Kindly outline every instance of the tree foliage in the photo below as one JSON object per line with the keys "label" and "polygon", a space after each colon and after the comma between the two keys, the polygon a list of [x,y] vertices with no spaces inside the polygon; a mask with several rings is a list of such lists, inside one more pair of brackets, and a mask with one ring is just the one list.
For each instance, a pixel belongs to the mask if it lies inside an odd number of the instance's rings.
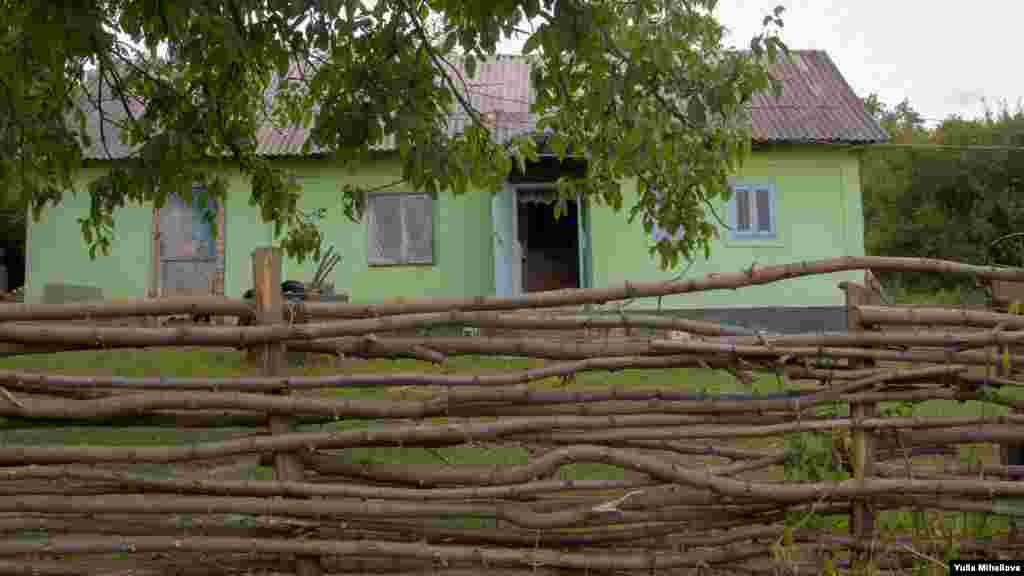
{"label": "tree foliage", "polygon": [[[978,264],[991,263],[1007,265],[1024,265],[1021,242],[998,243],[990,252],[990,244],[1004,235],[1024,230],[1024,111],[1002,105],[998,111],[988,110],[982,117],[971,119],[950,117],[932,128],[926,128],[921,117],[906,100],[890,109],[871,96],[865,102],[890,134],[894,143],[909,145],[901,148],[878,147],[865,153],[863,162],[866,243],[869,254],[941,258]],[[917,276],[909,282],[919,288],[955,288],[959,282],[949,279],[933,285],[934,277]]]}
{"label": "tree foliage", "polygon": [[[666,266],[709,242],[715,228],[705,220],[703,206],[728,193],[725,176],[743,159],[749,140],[746,106],[755,92],[778,88],[766,64],[786,49],[778,37],[781,8],[764,17],[763,29],[745,50],[730,50],[723,45],[723,28],[714,16],[715,0],[498,0],[482,3],[457,0],[188,0],[172,2],[141,0],[77,0],[66,4],[40,0],[11,0],[0,5],[0,138],[0,188],[16,204],[37,210],[59,203],[64,190],[70,189],[89,145],[109,153],[111,138],[89,122],[98,113],[121,129],[132,156],[87,186],[93,204],[81,228],[92,249],[108,250],[113,228],[113,211],[129,202],[163,203],[172,192],[190,199],[193,182],[206,182],[211,195],[221,200],[226,193],[223,170],[230,167],[252,180],[251,202],[275,227],[288,254],[301,258],[318,253],[319,231],[297,209],[301,188],[279,166],[256,153],[258,128],[268,122],[308,129],[307,147],[341,164],[360,162],[386,133],[396,135],[404,180],[419,190],[460,194],[472,189],[497,191],[514,166],[536,156],[535,141],[525,136],[500,144],[461,90],[463,80],[449,64],[458,57],[470,76],[479,60],[495,54],[501,38],[526,34],[525,54],[533,56],[539,130],[552,131],[551,146],[561,154],[572,151],[589,159],[585,176],[559,185],[566,198],[578,193],[621,210],[621,181],[636,177],[643,195],[629,218],[640,217],[646,228],[685,229],[682,239],[661,241],[656,248]],[[367,190],[349,186],[338,192],[341,206],[352,219],[361,217]],[[450,134],[446,118],[457,110],[473,120],[462,133]],[[667,199],[656,203],[654,187]]]}

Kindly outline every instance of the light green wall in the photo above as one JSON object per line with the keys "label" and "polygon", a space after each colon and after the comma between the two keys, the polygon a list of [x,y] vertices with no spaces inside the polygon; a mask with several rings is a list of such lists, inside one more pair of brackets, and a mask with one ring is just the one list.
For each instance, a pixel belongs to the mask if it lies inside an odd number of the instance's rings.
{"label": "light green wall", "polygon": [[[117,211],[114,216],[114,236],[109,255],[90,260],[77,218],[86,216],[90,205],[86,184],[101,175],[106,167],[85,168],[76,180],[77,195],[66,193],[60,205],[46,209],[39,222],[30,222],[28,232],[27,301],[41,302],[45,285],[52,283],[83,285],[102,289],[104,299],[144,297],[149,291],[152,257],[152,205],[131,204]],[[244,259],[237,256],[246,252],[243,247],[266,245],[271,241],[271,227],[260,221],[257,209],[249,206],[249,183],[236,172],[223,173],[228,182],[228,198],[225,210],[225,262],[226,266],[225,281],[227,293],[240,295],[251,283],[251,264],[247,255]]]}
{"label": "light green wall", "polygon": [[[369,266],[367,250],[368,233],[366,220],[353,223],[343,214],[341,188],[346,182],[376,188],[399,180],[401,171],[399,163],[391,157],[385,157],[354,172],[313,160],[289,161],[281,166],[297,175],[304,191],[299,205],[302,210],[327,209],[327,218],[320,224],[325,249],[333,245],[342,258],[327,281],[335,283],[336,291],[347,291],[354,301],[372,302],[394,297],[471,296],[489,294],[493,289],[493,259],[490,238],[490,194],[471,191],[460,197],[440,193],[434,202],[434,265],[384,266]],[[317,264],[308,259],[303,264],[286,258],[283,273],[285,278],[307,281],[313,277]],[[410,188],[399,185],[380,191],[413,192]]]}
{"label": "light green wall", "polygon": [[[490,194],[474,192],[455,198],[444,193],[434,203],[435,261],[433,265],[370,267],[367,262],[367,229],[365,220],[354,224],[343,215],[340,188],[346,182],[377,187],[398,180],[400,165],[390,157],[384,157],[353,172],[316,160],[278,160],[278,165],[297,175],[304,189],[300,205],[302,209],[327,208],[328,217],[321,224],[325,247],[333,245],[343,258],[328,281],[334,281],[337,290],[348,292],[355,301],[372,301],[400,296],[481,295],[493,292],[493,258],[490,237]],[[83,171],[76,185],[80,195],[67,194],[59,207],[45,211],[41,220],[30,225],[29,240],[28,301],[41,302],[44,286],[49,283],[79,284],[103,289],[104,298],[140,297],[147,294],[151,262],[152,209],[137,205],[120,210],[115,215],[115,237],[110,255],[90,262],[76,219],[87,214],[90,199],[84,191],[87,183],[99,176],[104,168],[93,168]],[[229,188],[225,211],[225,293],[230,296],[240,296],[252,286],[251,254],[255,248],[273,243],[273,227],[261,220],[258,209],[249,205],[250,185],[238,173],[226,173]],[[303,265],[286,257],[282,272],[285,279],[311,280],[316,264],[308,260]]]}
{"label": "light green wall", "polygon": [[241,297],[245,291],[252,287],[252,253],[256,248],[272,245],[273,227],[261,219],[258,207],[250,206],[251,190],[249,181],[235,173],[229,180],[229,187],[225,210],[224,282],[225,294],[232,297]]}
{"label": "light green wall", "polygon": [[[347,182],[379,187],[397,180],[401,168],[393,158],[385,157],[354,172],[315,160],[281,160],[280,165],[296,174],[304,188],[301,206],[304,210],[323,207],[328,211],[327,220],[321,223],[325,246],[333,245],[344,256],[329,280],[355,300],[369,302],[395,297],[490,295],[494,290],[493,249],[489,193],[471,192],[458,198],[443,194],[435,200],[435,263],[430,266],[370,267],[367,263],[367,222],[352,223],[342,214],[340,189]],[[709,261],[699,256],[685,276],[697,277],[716,272],[737,272],[755,263],[765,265],[863,253],[863,223],[858,160],[852,152],[809,147],[754,151],[739,176],[748,180],[773,182],[776,187],[778,241],[715,241]],[[88,212],[89,198],[83,191],[78,196],[67,195],[59,207],[45,211],[40,222],[29,224],[27,300],[40,302],[44,285],[51,282],[101,287],[105,298],[138,297],[146,294],[149,280],[152,210],[137,205],[117,211],[114,245],[111,254],[90,261],[76,219]],[[648,254],[649,241],[638,220],[629,225],[626,214],[637,198],[635,183],[625,183],[623,211],[617,213],[602,205],[590,206],[592,285],[599,287],[629,282],[675,278],[682,271],[660,271],[656,258]],[[860,271],[784,281],[763,286],[692,294],[662,299],[663,307],[831,306],[843,303],[838,281],[861,278]],[[249,183],[236,174],[228,174],[229,190],[226,208],[225,289],[229,296],[239,296],[251,286],[251,252],[272,242],[272,227],[261,221],[257,208],[249,206]],[[302,264],[285,258],[283,278],[309,281],[316,266],[309,260]],[[95,167],[82,173],[78,188],[101,173]],[[655,305],[653,299],[633,306]]]}
{"label": "light green wall", "polygon": [[61,203],[44,211],[38,222],[29,219],[27,242],[26,301],[41,303],[45,284],[68,284],[101,288],[105,299],[111,299],[144,296],[147,290],[152,232],[152,211],[137,205],[121,208],[115,214],[115,229],[110,254],[105,256],[98,253],[95,260],[91,260],[77,219],[88,214],[91,200],[84,185],[101,174],[100,169],[87,169],[82,172],[76,183],[77,196],[67,192]]}
{"label": "light green wall", "polygon": [[[730,273],[748,269],[752,264],[771,265],[849,255],[864,255],[863,218],[858,158],[847,150],[802,146],[753,151],[737,177],[745,180],[775,184],[777,240],[730,240],[722,229],[719,240],[712,242],[710,258],[706,259],[700,253],[685,274],[686,278],[702,277],[710,273]],[[593,282],[598,287],[621,284],[626,281],[655,281],[678,277],[688,263],[682,260],[678,270],[663,271],[658,266],[658,258],[647,253],[651,242],[638,218],[631,226],[627,221],[628,210],[638,199],[635,181],[624,184],[623,212],[616,213],[606,206],[592,206]],[[833,306],[843,304],[843,295],[836,285],[841,281],[862,278],[863,272],[846,272],[794,279],[736,290],[718,290],[663,298],[662,307],[678,308],[786,306]],[[637,301],[634,306],[645,307],[658,305],[655,299]],[[725,203],[720,201],[716,207],[723,220],[727,214]]]}

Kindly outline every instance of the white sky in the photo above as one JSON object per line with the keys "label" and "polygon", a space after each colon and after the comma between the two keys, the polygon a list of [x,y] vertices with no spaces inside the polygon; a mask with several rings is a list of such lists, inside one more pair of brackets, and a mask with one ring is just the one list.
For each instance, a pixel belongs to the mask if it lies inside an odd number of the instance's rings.
{"label": "white sky", "polygon": [[[1013,108],[1024,95],[1024,76],[1016,65],[1024,48],[1020,25],[1024,18],[1024,3],[1017,0],[973,0],[967,3],[939,0],[720,0],[718,14],[720,21],[731,30],[730,44],[745,45],[760,28],[762,17],[776,5],[784,5],[782,39],[792,49],[818,49],[827,51],[854,91],[861,97],[875,91],[886,104],[894,105],[906,97],[927,121],[936,121],[956,113],[970,118],[983,112],[982,97],[994,108],[1003,99]],[[518,52],[522,42],[513,40],[501,44],[501,52]]]}

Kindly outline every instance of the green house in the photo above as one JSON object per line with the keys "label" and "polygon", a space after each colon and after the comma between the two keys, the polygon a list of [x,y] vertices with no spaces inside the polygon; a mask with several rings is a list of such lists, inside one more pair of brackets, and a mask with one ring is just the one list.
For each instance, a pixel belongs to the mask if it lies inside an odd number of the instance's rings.
{"label": "green house", "polygon": [[[865,253],[858,150],[887,138],[824,51],[795,51],[773,69],[785,86],[780,98],[760,94],[751,105],[754,152],[734,179],[735,195],[718,209],[732,225],[712,247],[710,259],[699,258],[677,270],[662,271],[647,250],[652,241],[638,220],[630,224],[625,213],[636,198],[636,182],[624,182],[624,212],[584,202],[570,202],[568,215],[556,220],[549,200],[552,180],[581,161],[544,157],[525,174],[511,175],[503,192],[431,196],[398,184],[371,196],[364,221],[354,224],[341,213],[339,189],[346,181],[385,187],[400,174],[393,142],[383,142],[371,163],[349,170],[320,157],[301,155],[304,132],[266,127],[259,132],[259,151],[293,173],[303,187],[303,210],[328,209],[322,228],[327,246],[333,245],[343,258],[328,281],[355,301],[370,302],[396,297],[463,296],[516,293],[571,287],[593,287],[742,270],[749,267]],[[215,241],[195,207],[172,201],[159,211],[144,205],[125,207],[116,214],[115,241],[110,255],[90,259],[76,220],[89,209],[88,194],[66,195],[62,203],[28,226],[26,254],[26,302],[42,302],[204,293],[239,296],[251,286],[251,252],[275,241],[272,228],[249,203],[249,184],[238,174],[227,174],[230,184],[225,205],[216,207],[221,232]],[[860,273],[838,273],[743,289],[700,293],[630,304],[635,311],[656,308],[767,328],[834,329],[843,327],[841,280],[860,278]],[[528,63],[520,57],[505,57],[481,64],[471,84],[472,99],[503,138],[532,129]],[[78,189],[131,152],[109,141],[106,149],[92,149]],[[316,263],[284,261],[286,279],[310,280]],[[466,118],[452,117],[452,129],[457,131]]]}

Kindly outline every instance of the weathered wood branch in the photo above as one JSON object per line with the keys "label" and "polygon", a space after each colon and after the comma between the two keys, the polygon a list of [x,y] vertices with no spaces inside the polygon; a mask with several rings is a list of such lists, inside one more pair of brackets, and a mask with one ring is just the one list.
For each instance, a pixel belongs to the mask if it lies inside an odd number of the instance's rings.
{"label": "weathered wood branch", "polygon": [[763,344],[767,346],[798,347],[842,347],[863,346],[908,347],[939,347],[958,351],[973,348],[996,345],[1014,345],[1024,342],[1024,331],[990,331],[975,333],[939,332],[935,331],[916,330],[899,332],[882,332],[866,331],[830,334],[802,334],[779,336],[749,337],[732,337],[715,339],[709,342],[729,346]]}
{"label": "weathered wood branch", "polygon": [[[51,387],[68,388],[181,390],[238,391],[252,392],[285,389],[294,390],[328,388],[381,387],[396,386],[503,387],[529,383],[549,378],[564,377],[591,371],[609,371],[646,368],[673,368],[699,365],[703,360],[694,356],[678,355],[664,355],[651,357],[634,356],[600,357],[560,363],[536,368],[499,373],[483,374],[394,373],[336,374],[325,376],[247,376],[231,378],[197,377],[188,378],[164,377],[125,377],[108,375],[82,376],[8,370],[0,370],[0,384],[13,388],[36,389]],[[706,360],[708,365],[714,367],[725,367],[732,364],[714,358]]]}
{"label": "weathered wood branch", "polygon": [[[22,397],[17,405],[0,402],[0,416],[39,419],[83,420],[147,414],[164,410],[235,410],[267,413],[277,415],[313,415],[336,419],[374,419],[387,418],[418,419],[435,416],[445,416],[465,401],[478,402],[482,400],[503,401],[528,398],[530,390],[522,387],[517,389],[453,390],[429,400],[387,400],[277,396],[241,393],[184,392],[175,391],[128,394],[91,400],[63,400]],[[646,409],[637,410],[634,418],[619,419],[620,422],[645,421],[653,425],[676,426],[695,424],[755,423],[759,420],[742,414],[718,415],[708,408],[702,415],[660,414],[649,403]],[[763,407],[755,406],[745,411],[764,411]],[[787,420],[785,416],[779,415],[773,419]]]}
{"label": "weathered wood branch", "polygon": [[875,468],[880,475],[894,478],[903,477],[928,478],[953,477],[961,476],[1019,478],[1024,477],[1024,466],[1018,465],[1010,465],[1006,466],[994,465],[968,464],[953,462],[945,462],[940,465],[927,467],[914,466],[909,469],[904,465],[884,463],[876,463]]}
{"label": "weathered wood branch", "polygon": [[[763,426],[711,427],[701,425],[677,429],[663,427],[688,422],[686,415],[667,415],[609,416],[544,416],[503,419],[499,421],[421,425],[399,425],[374,429],[311,433],[292,433],[269,437],[251,437],[181,446],[154,447],[150,446],[0,446],[0,464],[60,464],[82,462],[169,462],[212,458],[254,453],[339,448],[374,445],[385,446],[447,445],[504,438],[522,440],[534,437],[565,440],[576,439],[580,443],[592,443],[607,440],[636,440],[702,438],[761,437],[800,431],[848,429],[941,428],[1024,423],[1023,415],[933,418],[904,418],[838,419]],[[1024,440],[1024,426],[1008,427],[1002,437],[1009,441]],[[559,429],[591,432],[554,432]],[[654,428],[629,428],[629,426],[650,426]]]}
{"label": "weathered wood branch", "polygon": [[[267,481],[232,481],[224,480],[159,478],[129,473],[76,466],[30,466],[0,469],[0,480],[6,481],[30,479],[69,479],[107,482],[124,487],[152,491],[232,496],[294,497],[299,496],[342,498],[385,499],[420,501],[443,500],[469,501],[474,500],[515,499],[549,493],[573,491],[603,491],[649,487],[656,484],[650,481],[600,480],[544,480],[498,485],[485,485],[460,488],[402,488],[346,483],[316,483]],[[414,466],[408,472],[421,474],[424,480],[421,484],[409,477],[407,482],[427,486],[436,485],[432,477],[438,473],[451,480],[451,472],[445,475],[444,469],[462,473],[464,479],[480,478],[481,472],[466,471],[463,467],[448,469],[432,466]],[[695,498],[692,503],[710,502],[709,497]],[[304,463],[313,463],[316,470],[317,458],[304,458]],[[362,467],[356,464],[349,469],[365,471],[373,467]],[[473,482],[455,482],[466,484]]]}
{"label": "weathered wood branch", "polygon": [[31,554],[78,554],[115,553],[130,550],[136,553],[183,551],[216,553],[262,551],[266,553],[343,556],[377,556],[415,558],[431,561],[440,560],[471,562],[478,565],[482,562],[501,565],[563,567],[581,569],[623,569],[627,570],[658,569],[719,564],[768,555],[771,549],[763,546],[724,547],[708,552],[676,553],[616,553],[606,552],[566,553],[542,549],[507,549],[464,546],[446,546],[399,542],[381,542],[373,540],[343,541],[184,537],[130,537],[126,538],[92,537],[84,535],[0,542],[0,556]]}
{"label": "weathered wood branch", "polygon": [[877,306],[859,306],[855,309],[865,324],[900,325],[939,325],[993,327],[1001,325],[1007,330],[1024,330],[1024,316],[976,310],[931,307],[923,308],[904,308]]}
{"label": "weathered wood branch", "polygon": [[[1000,359],[991,353],[975,351],[909,350],[892,350],[828,347],[821,346],[787,347],[748,345],[736,345],[711,342],[654,340],[651,344],[652,349],[663,353],[720,354],[748,357],[769,357],[851,359],[867,359],[885,361],[927,363],[947,363],[981,365],[995,364]],[[1024,355],[1013,354],[1009,356],[1014,365],[1024,365]]]}
{"label": "weathered wood branch", "polygon": [[[494,478],[502,478],[506,483],[516,475],[523,475],[528,482],[533,472],[557,465],[563,465],[574,462],[598,462],[642,472],[662,481],[711,490],[721,495],[783,503],[797,503],[827,499],[845,499],[872,496],[876,494],[911,494],[952,495],[982,497],[1008,496],[1019,497],[1024,496],[1024,483],[975,480],[866,479],[837,482],[819,482],[787,485],[736,480],[727,477],[711,475],[704,471],[688,470],[659,458],[639,454],[635,452],[596,446],[574,446],[549,452],[543,458],[522,466],[497,468],[491,473]],[[27,511],[24,499],[0,500],[0,510]],[[325,503],[299,500],[289,504],[293,507]],[[25,455],[24,461],[32,461],[30,448],[17,449]],[[57,511],[41,500],[38,511]],[[108,506],[128,506],[112,498]],[[462,513],[483,513],[476,509],[466,508]],[[1024,430],[1017,428],[1017,437],[1024,437]],[[318,513],[314,505],[312,513],[327,514],[322,507]],[[260,508],[262,514],[271,508]],[[352,514],[361,514],[358,510],[353,509]],[[278,442],[288,438],[273,438]],[[266,503],[252,506],[271,506]],[[73,511],[87,510],[82,508]]]}
{"label": "weathered wood branch", "polygon": [[[764,418],[758,423],[772,423],[776,421],[791,421],[796,417],[788,410],[797,403],[792,399],[736,400],[708,398],[701,400],[663,400],[652,394],[652,399],[618,400],[601,401],[586,397],[577,401],[544,403],[529,401],[500,404],[476,404],[456,406],[449,410],[448,415],[461,417],[476,416],[532,416],[573,415],[584,416],[637,414],[646,413],[691,414],[755,414],[747,418]],[[801,395],[799,405],[803,409],[835,403],[848,404],[887,402],[923,402],[933,400],[974,401],[993,401],[978,392],[933,388],[919,390],[847,394],[841,395],[837,399],[815,398],[810,394]],[[1024,401],[1011,398],[1000,398],[998,404],[1024,409]],[[805,415],[805,420],[814,418]],[[736,422],[747,422],[745,418]]]}
{"label": "weathered wood branch", "polygon": [[195,315],[233,316],[247,318],[253,316],[255,310],[252,303],[241,299],[234,299],[218,296],[193,296],[189,297],[171,297],[155,299],[131,299],[96,302],[52,304],[0,303],[0,322],[21,322],[75,320],[108,319],[149,316],[178,315],[182,314]]}
{"label": "weathered wood branch", "polygon": [[715,517],[742,516],[775,510],[775,504],[720,505],[714,508],[677,506],[657,507],[641,510],[619,509],[603,509],[597,506],[545,512],[535,511],[520,503],[415,502],[354,499],[322,499],[222,497],[124,494],[106,494],[86,496],[14,496],[0,497],[0,511],[15,511],[28,513],[146,514],[240,514],[297,518],[327,519],[341,517],[350,519],[472,517],[501,519],[525,529],[544,530],[579,526],[645,522],[674,522],[682,520],[709,520]]}
{"label": "weathered wood branch", "polygon": [[397,299],[378,304],[307,302],[297,304],[303,313],[315,318],[361,318],[457,310],[466,311],[533,309],[590,304],[600,304],[627,299],[677,295],[699,291],[736,288],[763,284],[812,275],[867,269],[878,271],[901,271],[974,276],[981,279],[994,279],[1010,281],[1024,281],[1024,269],[970,265],[949,261],[932,259],[866,256],[862,257],[844,257],[761,267],[735,273],[711,274],[701,278],[634,283],[628,282],[621,285],[608,287],[531,293],[513,297],[481,296],[466,298],[419,298]]}

